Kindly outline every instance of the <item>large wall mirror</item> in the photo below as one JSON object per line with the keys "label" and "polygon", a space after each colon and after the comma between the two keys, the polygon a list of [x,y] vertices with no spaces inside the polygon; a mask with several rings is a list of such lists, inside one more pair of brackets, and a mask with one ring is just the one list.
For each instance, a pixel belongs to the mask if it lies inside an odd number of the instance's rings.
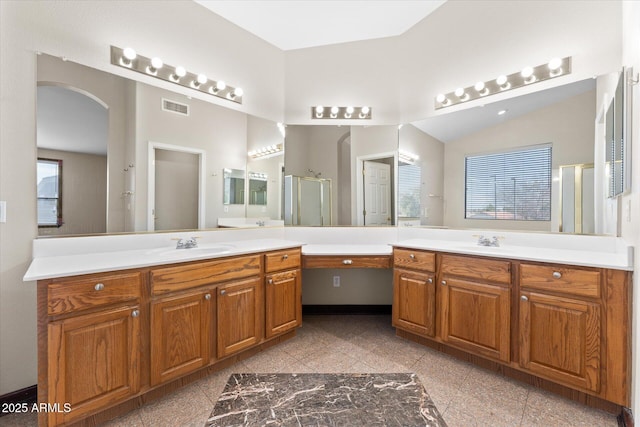
{"label": "large wall mirror", "polygon": [[594,164],[594,143],[597,96],[597,79],[589,79],[485,105],[443,114],[402,126],[399,135],[400,170],[399,224],[443,227],[552,232],[591,233],[598,232],[594,224],[602,195],[597,192],[596,174],[588,166]]}
{"label": "large wall mirror", "polygon": [[[226,219],[244,219],[255,216],[265,220],[280,221],[281,203],[279,193],[284,138],[277,123],[226,108],[48,55],[42,53],[37,60],[37,140],[39,164],[38,216],[40,236],[154,231],[216,227]],[[259,194],[261,204],[248,206],[246,195],[249,191],[248,168],[267,177],[265,191]],[[241,171],[235,196],[233,201],[225,199],[225,170]],[[246,154],[255,147],[279,145],[280,151],[268,159],[255,161]],[[54,175],[46,160],[60,161],[59,175]]]}
{"label": "large wall mirror", "polygon": [[285,225],[312,226],[344,226],[348,225],[371,226],[396,226],[398,155],[398,126],[356,126],[288,125],[286,129],[285,149],[283,210]]}

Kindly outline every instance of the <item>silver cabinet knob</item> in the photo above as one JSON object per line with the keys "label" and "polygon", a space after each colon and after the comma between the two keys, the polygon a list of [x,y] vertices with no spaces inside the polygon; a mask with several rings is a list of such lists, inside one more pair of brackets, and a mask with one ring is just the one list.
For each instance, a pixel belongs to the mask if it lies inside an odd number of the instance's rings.
{"label": "silver cabinet knob", "polygon": [[560,272],[556,271],[557,272],[553,272],[552,276],[556,279],[560,279],[562,276],[562,274]]}
{"label": "silver cabinet knob", "polygon": [[289,258],[288,255],[289,254],[284,254],[282,257],[283,260],[287,260]]}
{"label": "silver cabinet knob", "polygon": [[226,289],[225,291],[224,289],[220,291],[220,295],[225,295],[226,293]]}
{"label": "silver cabinet knob", "polygon": [[132,317],[135,318],[139,317],[140,311],[136,309],[137,310],[133,310],[131,314]]}
{"label": "silver cabinet knob", "polygon": [[346,260],[343,260],[343,264],[346,265],[350,265],[352,264],[352,260],[348,259],[344,259]]}
{"label": "silver cabinet knob", "polygon": [[268,284],[273,284],[273,279],[268,279]]}
{"label": "silver cabinet knob", "polygon": [[211,294],[207,293],[205,296],[205,300],[211,300]]}
{"label": "silver cabinet knob", "polygon": [[446,286],[446,284],[447,284],[445,280],[442,280],[441,283],[441,285]]}
{"label": "silver cabinet knob", "polygon": [[102,283],[97,283],[94,287],[94,288],[96,291],[100,291],[104,289],[105,287],[106,286]]}
{"label": "silver cabinet knob", "polygon": [[522,295],[521,298],[522,301],[528,301],[528,297],[526,295]]}
{"label": "silver cabinet knob", "polygon": [[434,283],[433,282],[433,279],[431,278],[430,278],[426,281],[430,284]]}
{"label": "silver cabinet knob", "polygon": [[409,256],[411,259],[415,259],[415,255],[414,254],[410,254]]}

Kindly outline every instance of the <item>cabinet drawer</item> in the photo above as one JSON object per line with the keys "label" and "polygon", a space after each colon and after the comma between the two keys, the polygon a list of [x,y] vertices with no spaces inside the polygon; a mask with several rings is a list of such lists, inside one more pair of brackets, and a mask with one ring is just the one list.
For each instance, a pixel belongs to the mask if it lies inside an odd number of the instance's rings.
{"label": "cabinet drawer", "polygon": [[213,261],[183,265],[174,267],[159,268],[151,271],[151,287],[153,295],[155,295],[192,288],[208,284],[257,275],[261,273],[261,255],[251,255],[253,256],[236,257]]}
{"label": "cabinet drawer", "polygon": [[473,279],[482,279],[505,284],[511,284],[511,262],[505,261],[491,260],[464,256],[442,255],[441,272],[445,274]]}
{"label": "cabinet drawer", "polygon": [[268,253],[265,256],[265,270],[267,273],[286,269],[299,268],[301,260],[301,252],[300,248],[292,249]]}
{"label": "cabinet drawer", "polygon": [[57,279],[48,284],[48,315],[55,315],[116,303],[139,298],[141,294],[142,272],[108,275],[99,275],[77,279]]}
{"label": "cabinet drawer", "polygon": [[303,256],[303,268],[386,268],[390,268],[390,256],[383,256]]}
{"label": "cabinet drawer", "polygon": [[521,264],[520,269],[520,286],[540,290],[545,290],[574,295],[597,298],[600,298],[600,288],[601,275],[599,271],[571,268],[563,266],[549,266],[525,264]]}
{"label": "cabinet drawer", "polygon": [[394,267],[396,267],[433,272],[435,271],[435,253],[416,250],[394,248]]}

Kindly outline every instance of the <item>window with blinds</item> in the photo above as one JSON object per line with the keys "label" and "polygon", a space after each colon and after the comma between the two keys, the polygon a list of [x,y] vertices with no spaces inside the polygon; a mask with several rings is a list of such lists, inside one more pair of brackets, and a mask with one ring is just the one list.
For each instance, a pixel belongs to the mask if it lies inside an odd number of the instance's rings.
{"label": "window with blinds", "polygon": [[398,217],[403,218],[416,218],[420,217],[420,194],[421,170],[419,165],[411,164],[400,164],[398,170],[398,180],[399,184],[398,193]]}
{"label": "window with blinds", "polygon": [[551,164],[552,148],[550,144],[512,151],[480,155],[465,156],[465,219],[539,221],[551,221]]}

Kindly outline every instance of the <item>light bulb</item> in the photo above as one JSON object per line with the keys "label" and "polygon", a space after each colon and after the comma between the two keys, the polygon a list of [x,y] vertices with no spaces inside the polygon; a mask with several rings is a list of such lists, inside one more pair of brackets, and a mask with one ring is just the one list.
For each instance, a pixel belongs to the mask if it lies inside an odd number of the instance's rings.
{"label": "light bulb", "polygon": [[180,66],[177,66],[175,69],[175,74],[178,78],[183,77],[186,75],[186,71],[184,67]]}
{"label": "light bulb", "polygon": [[324,107],[322,106],[316,106],[315,110],[317,114],[322,114],[324,110]]}
{"label": "light bulb", "polygon": [[366,106],[363,106],[361,109],[362,114],[366,115],[369,114],[370,110],[370,108]]}
{"label": "light bulb", "polygon": [[354,110],[354,107],[350,106],[349,105],[346,109],[347,114],[353,114]]}
{"label": "light bulb", "polygon": [[436,98],[436,101],[442,104],[443,103],[445,102],[446,98],[444,94],[438,94]]}
{"label": "light bulb", "polygon": [[223,81],[221,80],[217,82],[215,87],[216,87],[217,90],[224,90],[226,87],[226,83]]}
{"label": "light bulb", "polygon": [[123,55],[126,59],[130,61],[134,60],[137,56],[136,51],[132,48],[128,47],[123,50]]}
{"label": "light bulb", "polygon": [[235,88],[233,92],[233,96],[242,97],[244,93],[242,88]]}
{"label": "light bulb", "polygon": [[460,87],[456,89],[455,92],[454,92],[457,97],[462,97],[465,93],[464,89]]}
{"label": "light bulb", "polygon": [[521,76],[526,79],[530,78],[533,74],[533,68],[529,66],[526,67],[521,70]]}
{"label": "light bulb", "polygon": [[197,82],[200,84],[205,84],[208,80],[207,76],[203,74],[198,74],[197,77]]}
{"label": "light bulb", "polygon": [[485,87],[485,83],[480,81],[474,85],[475,90],[478,92],[479,92],[483,91]]}
{"label": "light bulb", "polygon": [[505,75],[501,75],[496,79],[496,83],[501,86],[505,85],[506,82],[507,84],[507,78]]}
{"label": "light bulb", "polygon": [[156,57],[155,57],[151,59],[151,65],[155,70],[159,69],[163,67],[163,62],[160,58]]}
{"label": "light bulb", "polygon": [[562,64],[562,60],[559,58],[553,58],[548,64],[548,68],[552,71],[558,70],[561,66]]}
{"label": "light bulb", "polygon": [[334,115],[337,115],[339,111],[339,108],[337,106],[333,106],[331,109],[331,113]]}

